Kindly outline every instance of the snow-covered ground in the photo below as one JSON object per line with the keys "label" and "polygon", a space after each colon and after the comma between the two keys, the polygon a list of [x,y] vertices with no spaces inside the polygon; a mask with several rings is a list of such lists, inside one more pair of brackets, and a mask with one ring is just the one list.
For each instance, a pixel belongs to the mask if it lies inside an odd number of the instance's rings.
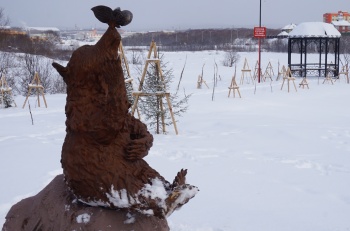
{"label": "snow-covered ground", "polygon": [[[186,89],[186,93],[192,93],[188,112],[178,119],[179,135],[175,135],[173,127],[168,127],[169,135],[154,135],[155,141],[146,161],[170,182],[181,168],[188,168],[188,183],[198,186],[200,191],[190,202],[170,216],[168,221],[172,231],[350,231],[350,108],[348,103],[350,96],[350,85],[345,83],[344,78],[334,84],[323,83],[323,78],[308,78],[310,89],[297,88],[297,92],[292,88],[288,94],[286,86],[281,90],[282,80],[276,81],[278,61],[282,66],[287,64],[287,54],[277,53],[262,53],[262,65],[264,69],[270,60],[275,74],[272,82],[253,83],[240,85],[241,98],[228,97],[228,88],[235,68],[222,66],[223,52],[206,51],[204,52],[191,52],[165,53],[165,59],[174,70],[173,90],[177,86],[181,71],[187,55],[187,62],[180,87]],[[34,122],[32,126],[28,106],[22,109],[24,97],[16,96],[17,108],[0,109],[0,224],[4,223],[6,214],[13,204],[26,197],[37,194],[55,175],[62,173],[60,162],[60,154],[65,132],[65,95],[46,95],[48,107],[37,108],[35,98],[30,98]],[[240,79],[244,60],[246,57],[252,71],[258,57],[257,53],[240,53],[241,58],[237,66],[237,83]],[[218,73],[221,78],[215,91],[215,98],[212,102],[214,66],[214,59],[219,67]],[[204,63],[204,79],[210,88],[196,89],[197,79]],[[296,79],[296,85],[302,80]]]}

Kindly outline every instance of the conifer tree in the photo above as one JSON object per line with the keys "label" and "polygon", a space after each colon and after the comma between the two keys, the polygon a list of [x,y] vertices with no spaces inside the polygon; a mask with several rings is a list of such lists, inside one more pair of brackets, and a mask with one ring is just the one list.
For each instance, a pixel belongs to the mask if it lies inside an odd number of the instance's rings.
{"label": "conifer tree", "polygon": [[[169,107],[165,97],[150,94],[149,96],[145,97],[140,97],[138,102],[138,106],[143,117],[145,121],[148,125],[151,130],[153,129],[156,134],[165,133],[167,132],[163,130],[162,123],[162,117],[164,117],[164,122],[165,126],[173,125],[171,118]],[[160,65],[164,82],[160,79],[158,67],[155,63],[150,63],[145,76],[145,80],[143,86],[143,92],[152,93],[169,92],[170,88],[170,84],[172,83],[174,78],[172,69],[167,67],[167,63],[164,62],[164,55],[158,56],[160,60]],[[176,118],[180,116],[187,111],[188,106],[188,102],[190,95],[183,94],[185,95],[181,99],[177,91],[176,93],[170,93],[170,99],[172,106],[173,112]],[[142,70],[139,69],[139,72],[142,73]]]}
{"label": "conifer tree", "polygon": [[[9,92],[5,92],[3,93],[3,97],[4,98],[0,99],[0,102],[1,100],[5,108],[13,107],[12,106],[12,105],[14,102],[14,100],[12,96]],[[1,94],[0,97],[2,97]]]}

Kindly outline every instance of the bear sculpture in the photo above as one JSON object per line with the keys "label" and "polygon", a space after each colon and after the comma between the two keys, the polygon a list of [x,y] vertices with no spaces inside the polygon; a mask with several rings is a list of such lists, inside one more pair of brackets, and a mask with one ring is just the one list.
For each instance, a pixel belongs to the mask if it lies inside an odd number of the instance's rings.
{"label": "bear sculpture", "polygon": [[85,45],[74,51],[71,58],[66,67],[56,63],[52,64],[62,77],[67,85],[66,114],[66,136],[63,144],[61,160],[65,181],[70,190],[80,202],[93,206],[102,206],[114,209],[125,209],[163,218],[169,216],[173,211],[189,201],[198,191],[197,187],[187,184],[185,176],[188,170],[180,170],[172,183],[167,181],[142,158],[148,154],[153,142],[153,137],[148,131],[146,125],[128,113],[130,106],[128,102],[121,61],[118,55],[118,49],[121,39],[116,27],[124,26],[131,22],[132,16],[131,11],[122,11],[118,8],[113,10],[105,6],[98,6],[91,9],[100,21],[108,24],[108,29],[95,45]]}

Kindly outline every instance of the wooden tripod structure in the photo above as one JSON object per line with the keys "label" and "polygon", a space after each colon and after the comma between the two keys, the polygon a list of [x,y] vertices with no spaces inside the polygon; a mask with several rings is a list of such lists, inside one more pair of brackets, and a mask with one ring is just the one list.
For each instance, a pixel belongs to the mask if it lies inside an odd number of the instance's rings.
{"label": "wooden tripod structure", "polygon": [[[9,94],[12,98],[13,97],[12,88],[8,86],[6,79],[4,74],[2,74],[2,76],[0,80],[0,85],[1,99],[0,97],[1,102],[0,104],[4,105],[5,104],[4,100],[4,96],[5,94]],[[13,101],[13,102],[15,106],[16,108],[17,106],[14,100]]]}
{"label": "wooden tripod structure", "polygon": [[28,99],[28,98],[30,95],[32,90],[35,89],[36,89],[37,93],[38,106],[40,107],[40,96],[39,98],[40,94],[43,98],[44,104],[45,102],[45,106],[47,109],[47,105],[44,93],[44,88],[41,84],[41,81],[38,73],[36,72],[32,81],[29,85],[28,83],[28,93],[22,108],[24,108]]}
{"label": "wooden tripod structure", "polygon": [[[251,70],[248,63],[246,57],[245,59],[243,69],[241,70],[242,72],[240,82],[241,86],[244,82],[244,78],[247,77],[249,78],[250,76],[250,78],[252,81],[253,82],[254,82],[253,78],[251,74]],[[249,74],[249,76],[247,76],[245,75]],[[249,79],[247,80],[248,82],[249,84]]]}
{"label": "wooden tripod structure", "polygon": [[267,66],[263,75],[262,74],[263,78],[263,82],[264,80],[265,82],[268,77],[271,81],[273,81],[272,78],[274,75],[273,67],[272,66],[271,62],[269,62]]}
{"label": "wooden tripod structure", "polygon": [[349,68],[348,63],[345,65],[343,65],[341,70],[338,74],[338,77],[335,81],[338,79],[340,79],[340,76],[343,75],[344,75],[345,78],[347,83],[349,84]]}
{"label": "wooden tripod structure", "polygon": [[323,82],[323,84],[327,82],[327,83],[331,83],[333,86],[334,83],[332,79],[332,76],[330,76],[330,73],[328,73]]}
{"label": "wooden tripod structure", "polygon": [[[253,78],[255,81],[258,77],[259,71],[259,62],[257,61],[255,65],[255,68]],[[263,79],[263,75],[261,69],[260,70],[260,75]]]}
{"label": "wooden tripod structure", "polygon": [[299,89],[301,86],[304,90],[305,86],[309,89],[308,83],[306,77],[303,77],[302,81],[299,83]]}
{"label": "wooden tripod structure", "polygon": [[[159,98],[160,106],[162,117],[161,116],[163,132],[167,131],[166,130],[165,127],[164,108],[162,99],[165,97],[168,105],[169,110],[174,127],[177,136],[178,132],[174,115],[170,99],[170,93],[166,91],[164,81],[165,83],[164,78],[160,64],[160,59],[158,58],[157,51],[156,42],[152,41],[147,57],[144,69],[140,80],[140,84],[137,92],[132,92],[135,97],[134,103],[132,107],[131,114],[132,115],[134,115],[135,111],[137,108],[138,101],[140,97],[144,97],[155,96]],[[143,86],[148,67],[150,63],[153,63],[158,68],[156,68],[158,73],[157,74],[163,84],[160,84],[161,90],[156,92],[144,92],[143,90]],[[153,51],[153,58],[151,58],[152,53]]]}
{"label": "wooden tripod structure", "polygon": [[294,80],[296,79],[292,76],[292,74],[290,69],[288,66],[288,68],[284,76],[283,75],[283,80],[281,88],[282,91],[284,84],[284,82],[287,81],[288,89],[288,93],[290,90],[290,82],[291,80],[294,86],[296,92],[297,90]]}
{"label": "wooden tripod structure", "polygon": [[241,93],[240,95],[239,87],[236,82],[236,65],[235,67],[235,72],[232,78],[230,86],[228,87],[229,89],[228,97],[230,97],[230,94],[232,90],[233,92],[233,97],[235,97],[235,92],[236,90],[238,94],[241,99]]}
{"label": "wooden tripod structure", "polygon": [[209,90],[209,87],[206,83],[206,82],[203,77],[203,71],[205,64],[205,62],[202,67],[202,72],[199,76],[198,74],[197,87],[197,89],[201,89],[203,84],[204,83],[207,87]]}
{"label": "wooden tripod structure", "polygon": [[198,76],[197,85],[197,89],[201,89],[203,84],[205,84],[209,90],[209,86],[207,85],[205,80],[204,80],[202,75],[200,75]]}
{"label": "wooden tripod structure", "polygon": [[280,71],[279,67],[280,65],[280,64],[278,61],[278,74],[276,80],[277,82],[282,75],[282,77],[285,76],[286,70],[285,66],[283,65]]}

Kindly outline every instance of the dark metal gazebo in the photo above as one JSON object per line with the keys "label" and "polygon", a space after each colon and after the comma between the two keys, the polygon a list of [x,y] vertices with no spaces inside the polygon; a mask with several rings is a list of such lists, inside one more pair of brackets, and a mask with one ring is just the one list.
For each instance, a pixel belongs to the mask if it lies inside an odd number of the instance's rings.
{"label": "dark metal gazebo", "polygon": [[[329,73],[332,76],[338,76],[339,70],[339,57],[340,39],[341,35],[337,29],[331,24],[320,22],[306,22],[300,24],[289,34],[288,43],[288,65],[293,75],[302,77],[311,76],[322,76],[326,77]],[[307,54],[312,52],[315,53],[315,52],[319,53],[318,62],[308,60]],[[292,60],[292,52],[301,54],[298,60]],[[329,57],[328,54],[334,54],[334,57]]]}

